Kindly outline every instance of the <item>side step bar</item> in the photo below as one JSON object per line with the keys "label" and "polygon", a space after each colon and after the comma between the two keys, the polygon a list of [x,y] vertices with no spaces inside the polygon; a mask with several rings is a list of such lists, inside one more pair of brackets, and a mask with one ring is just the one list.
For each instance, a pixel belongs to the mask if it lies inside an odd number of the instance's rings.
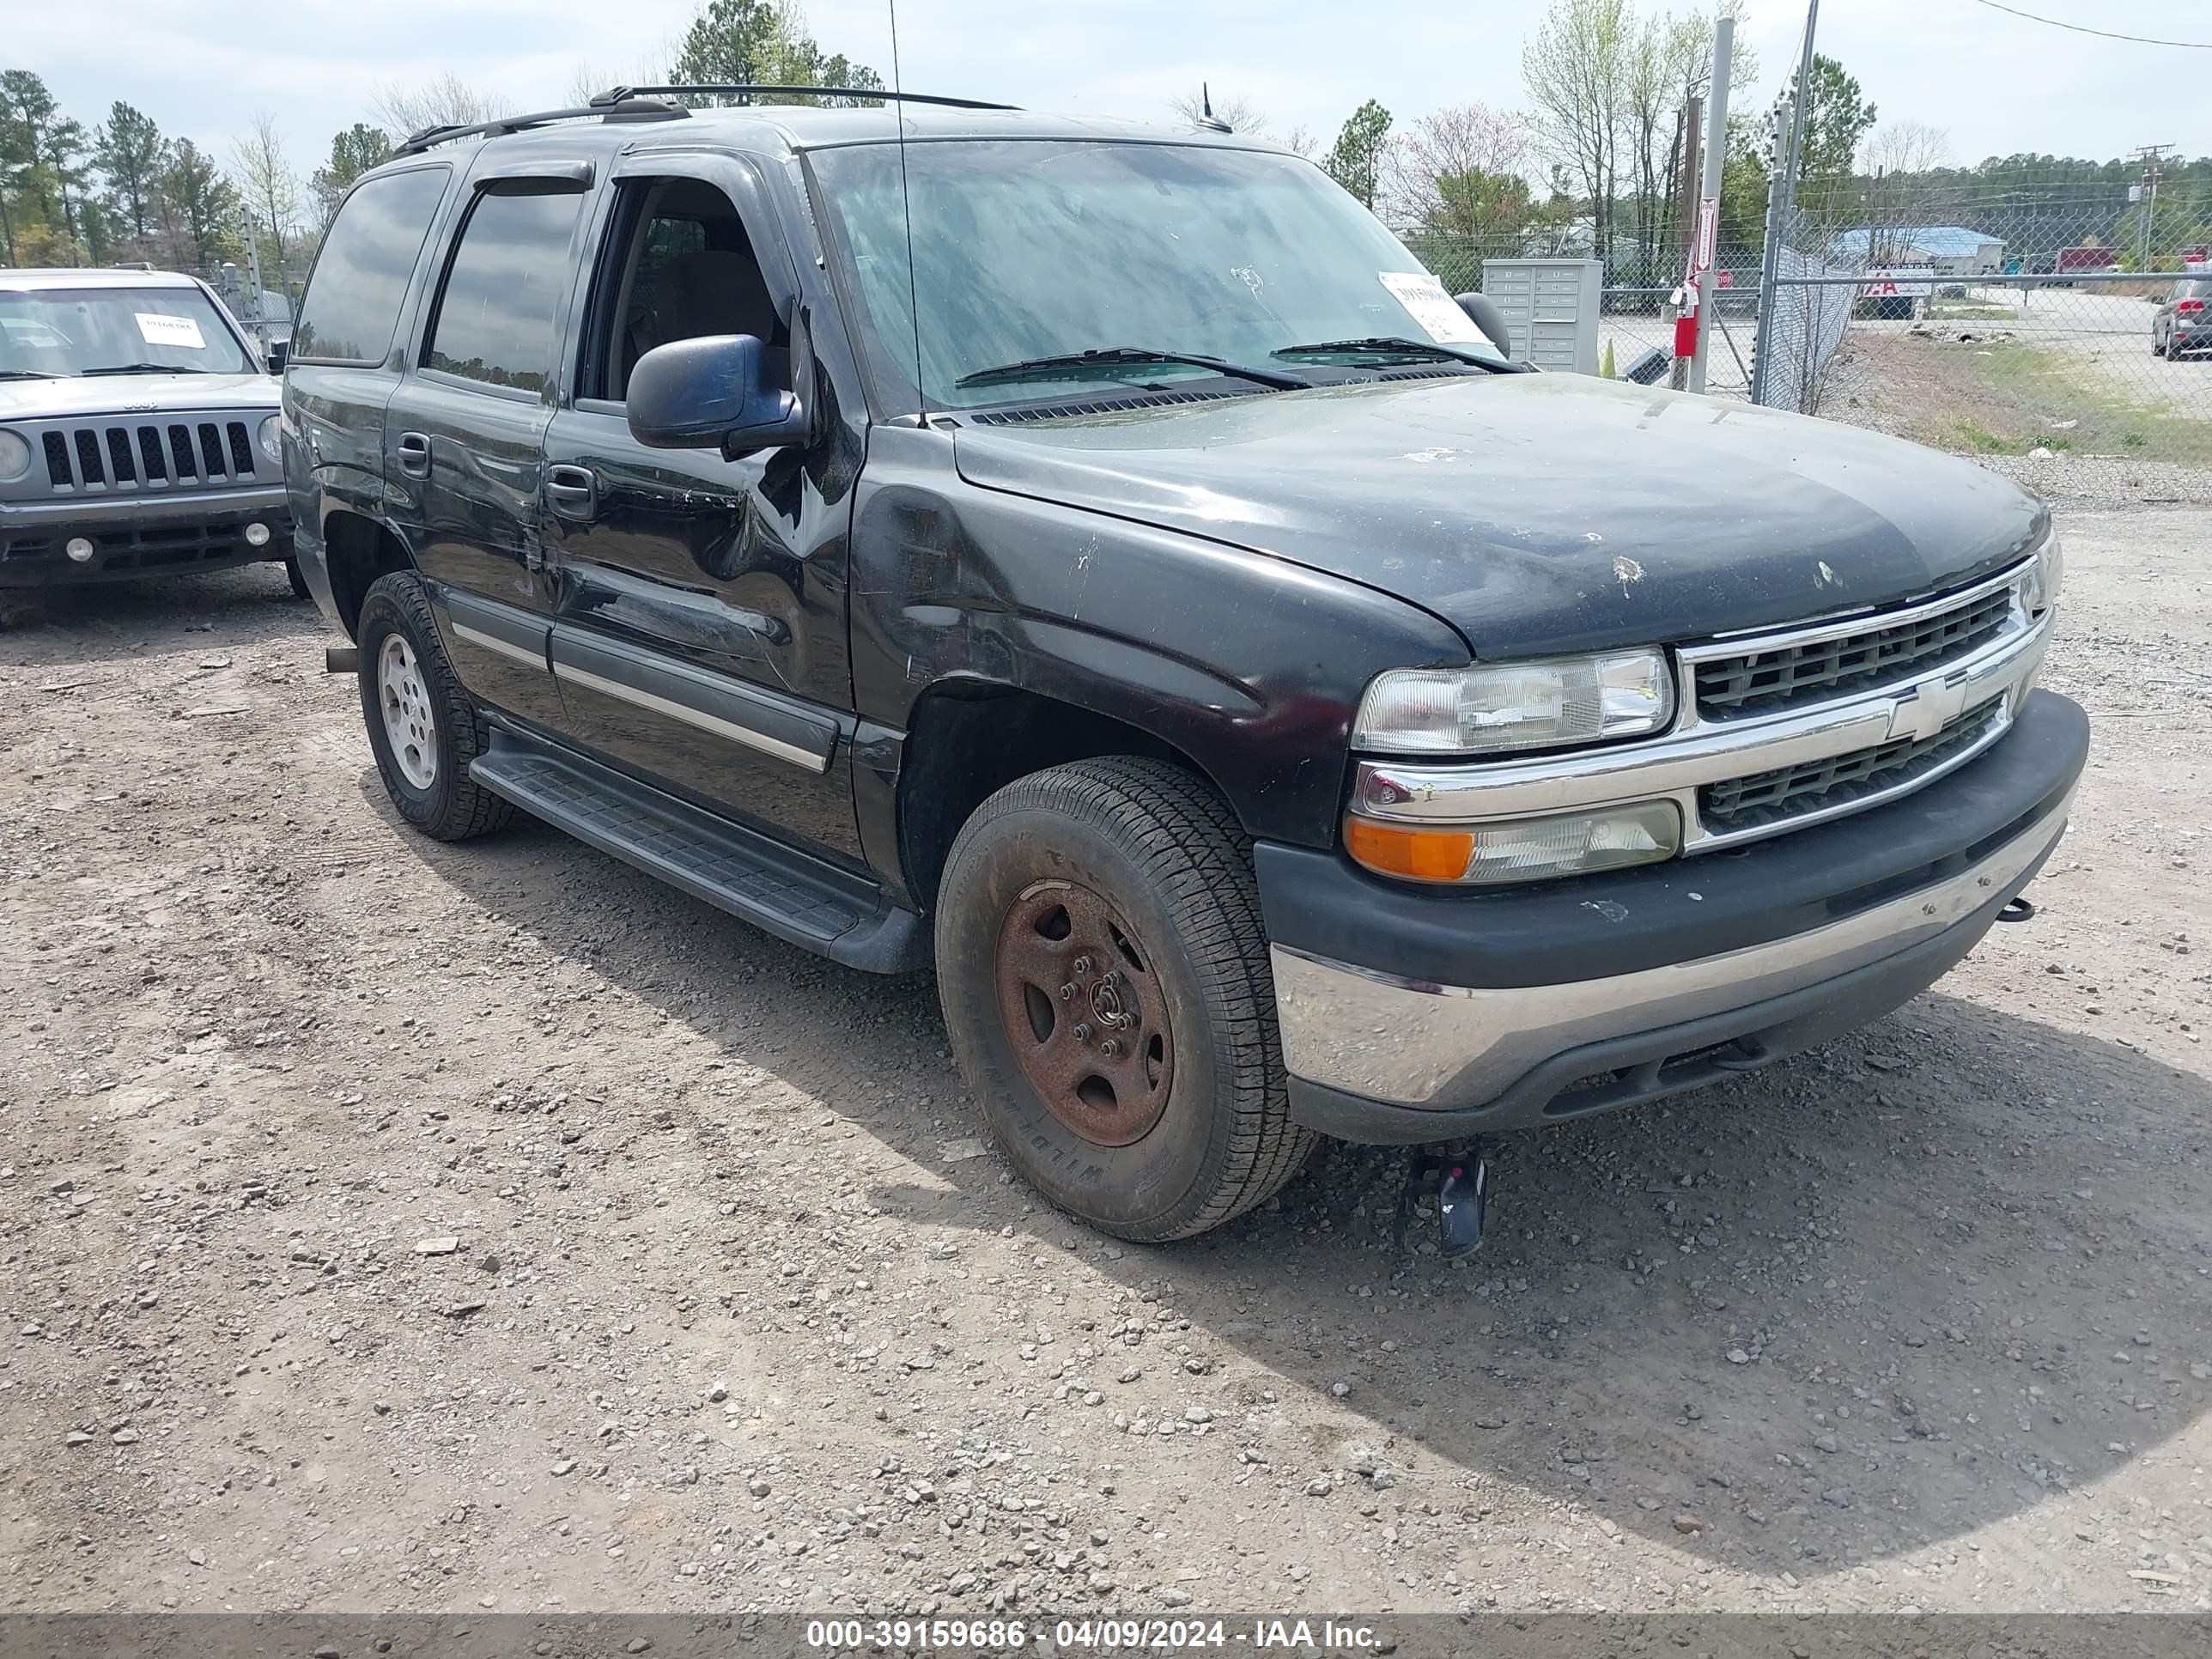
{"label": "side step bar", "polygon": [[765,931],[853,968],[883,973],[910,972],[930,965],[929,933],[916,914],[886,902],[874,884],[574,753],[494,725],[489,750],[471,763],[474,781],[557,828]]}

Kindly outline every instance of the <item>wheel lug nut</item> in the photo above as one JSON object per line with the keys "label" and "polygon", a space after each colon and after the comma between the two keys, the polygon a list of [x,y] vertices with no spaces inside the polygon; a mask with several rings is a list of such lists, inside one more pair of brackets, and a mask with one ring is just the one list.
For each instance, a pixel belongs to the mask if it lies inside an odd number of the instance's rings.
{"label": "wheel lug nut", "polygon": [[1087,955],[1081,955],[1075,958],[1072,965],[1073,972],[1079,975],[1091,973],[1094,965],[1091,958]]}
{"label": "wheel lug nut", "polygon": [[1076,994],[1078,988],[1073,982],[1068,982],[1059,988],[1057,994],[1061,1000],[1072,1000]]}
{"label": "wheel lug nut", "polygon": [[1110,1059],[1120,1054],[1121,1046],[1119,1041],[1114,1038],[1108,1038],[1101,1043],[1101,1053]]}
{"label": "wheel lug nut", "polygon": [[1118,970],[1109,969],[1103,976],[1103,983],[1109,987],[1118,987],[1122,981],[1122,976]]}
{"label": "wheel lug nut", "polygon": [[1079,1023],[1073,1028],[1073,1034],[1078,1042],[1087,1043],[1093,1034],[1093,1028],[1087,1023]]}

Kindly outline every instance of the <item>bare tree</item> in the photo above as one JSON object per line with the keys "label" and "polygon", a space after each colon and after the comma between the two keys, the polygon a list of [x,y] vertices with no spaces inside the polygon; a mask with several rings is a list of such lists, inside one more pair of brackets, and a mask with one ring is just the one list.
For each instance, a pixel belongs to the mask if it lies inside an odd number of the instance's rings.
{"label": "bare tree", "polygon": [[1302,123],[1294,125],[1285,136],[1278,141],[1281,147],[1309,161],[1316,159],[1322,147],[1321,138],[1310,128]]}
{"label": "bare tree", "polygon": [[1206,118],[1210,97],[1211,118],[1224,124],[1237,134],[1263,139],[1269,134],[1268,117],[1248,100],[1232,94],[1210,94],[1207,88],[1203,88],[1170,99],[1170,108],[1187,123],[1194,126]]}
{"label": "bare tree", "polygon": [[272,273],[282,265],[289,235],[300,223],[301,200],[299,179],[287,156],[274,117],[265,112],[255,116],[252,130],[233,143],[233,180],[245,214],[258,238],[264,238]]}
{"label": "bare tree", "polygon": [[1882,266],[1911,263],[1913,237],[1939,210],[1939,187],[1929,174],[1949,165],[1951,155],[1948,131],[1916,121],[1902,120],[1883,125],[1871,134],[1863,149],[1859,169],[1868,176],[1865,185],[1866,258],[1869,265]]}
{"label": "bare tree", "polygon": [[507,101],[481,94],[449,71],[414,87],[397,82],[387,84],[371,104],[371,115],[399,143],[420,131],[436,126],[474,125],[514,112]]}
{"label": "bare tree", "polygon": [[1886,123],[1873,132],[1863,149],[1860,171],[1879,177],[1893,174],[1921,173],[1950,166],[1952,153],[1948,131],[1910,119]]}
{"label": "bare tree", "polygon": [[1539,152],[1589,201],[1593,228],[1593,251],[1602,259],[1609,251],[1619,179],[1619,152],[1626,105],[1634,19],[1627,0],[1558,0],[1523,51],[1523,70]]}
{"label": "bare tree", "polygon": [[1390,222],[1467,234],[1516,228],[1495,222],[1515,198],[1525,206],[1529,191],[1521,171],[1531,145],[1528,117],[1517,112],[1501,112],[1476,103],[1440,110],[1415,122],[1396,139],[1388,157],[1385,201]]}

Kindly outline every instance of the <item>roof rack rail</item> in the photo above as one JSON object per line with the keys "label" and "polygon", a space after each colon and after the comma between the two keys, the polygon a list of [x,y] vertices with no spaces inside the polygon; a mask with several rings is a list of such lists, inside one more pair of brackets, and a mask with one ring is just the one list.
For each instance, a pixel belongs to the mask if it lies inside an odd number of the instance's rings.
{"label": "roof rack rail", "polygon": [[1016,110],[1018,106],[993,101],[921,94],[908,94],[884,88],[861,88],[827,86],[728,83],[686,85],[617,86],[592,99],[593,106],[611,105],[637,97],[659,98],[690,96],[769,94],[814,94],[872,100],[885,102],[909,102],[970,110]]}
{"label": "roof rack rail", "polygon": [[624,96],[596,98],[586,106],[508,116],[474,124],[450,124],[430,126],[411,134],[393,152],[394,159],[417,154],[433,146],[471,136],[500,137],[564,120],[595,119],[604,121],[653,120],[686,118],[691,112],[682,106],[629,96],[626,89],[617,88]]}

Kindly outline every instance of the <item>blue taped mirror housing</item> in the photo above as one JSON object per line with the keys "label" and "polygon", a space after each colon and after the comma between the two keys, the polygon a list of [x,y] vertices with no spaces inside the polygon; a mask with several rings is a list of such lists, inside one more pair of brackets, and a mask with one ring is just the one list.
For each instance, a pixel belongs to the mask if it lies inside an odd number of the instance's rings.
{"label": "blue taped mirror housing", "polygon": [[665,343],[645,353],[632,368],[626,392],[626,416],[633,435],[646,446],[671,448],[720,447],[733,454],[804,440],[806,426],[795,397],[767,383],[763,341],[750,334],[702,337]]}

